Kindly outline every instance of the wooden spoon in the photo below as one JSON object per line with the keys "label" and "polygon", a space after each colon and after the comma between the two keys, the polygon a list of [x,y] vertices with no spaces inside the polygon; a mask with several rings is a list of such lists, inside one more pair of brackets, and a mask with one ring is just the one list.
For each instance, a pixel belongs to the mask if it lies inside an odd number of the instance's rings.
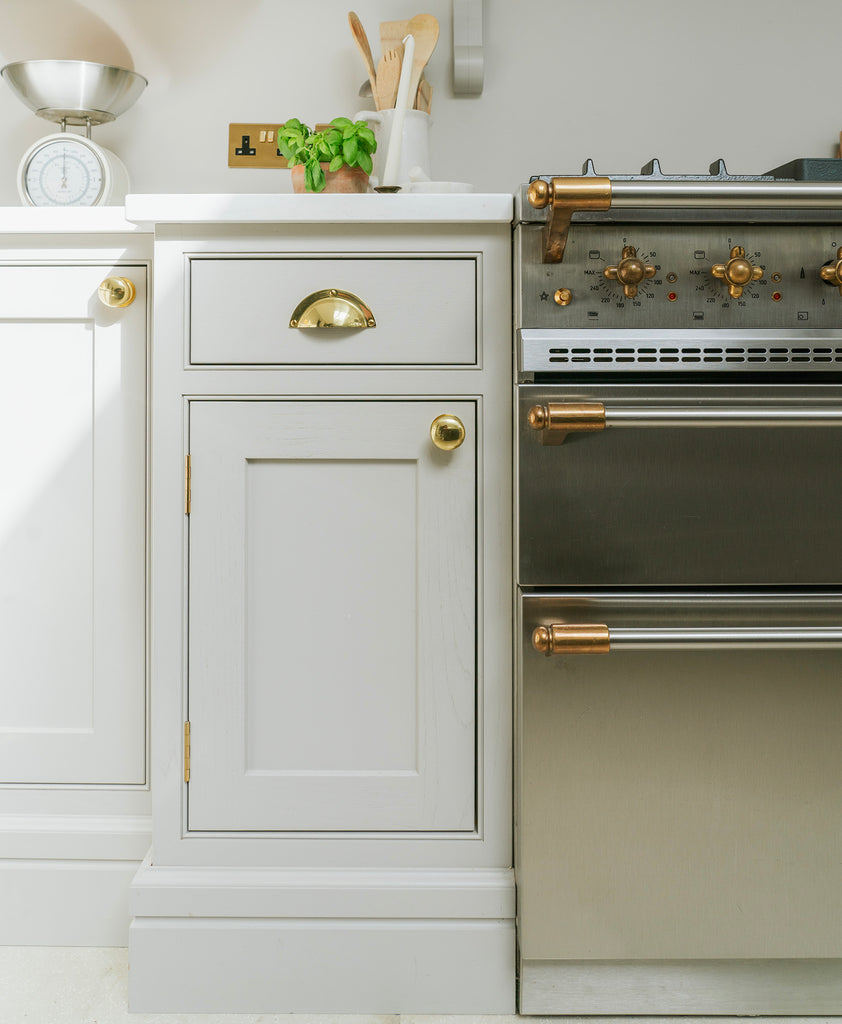
{"label": "wooden spoon", "polygon": [[364,29],[357,14],[353,11],[348,13],[348,20],[359,51],[363,58],[368,73],[376,108],[382,109],[378,99],[378,91],[375,68],[369,42]]}
{"label": "wooden spoon", "polygon": [[426,13],[412,17],[408,24],[407,33],[412,35],[415,40],[415,48],[410,79],[409,94],[414,104],[423,71],[435,48],[439,34],[439,25],[437,19],[433,16]]}

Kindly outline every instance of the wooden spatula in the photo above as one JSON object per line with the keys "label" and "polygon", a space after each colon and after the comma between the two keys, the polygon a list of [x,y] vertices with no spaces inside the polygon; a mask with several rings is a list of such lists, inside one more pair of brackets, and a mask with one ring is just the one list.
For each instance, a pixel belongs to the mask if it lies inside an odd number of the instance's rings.
{"label": "wooden spatula", "polygon": [[398,45],[402,45],[402,41],[407,34],[409,22],[408,20],[401,21],[383,22],[380,25],[380,32],[381,50],[384,54],[389,50],[396,48]]}
{"label": "wooden spatula", "polygon": [[437,20],[434,16],[427,14],[413,16],[408,23],[407,33],[413,35],[415,42],[415,47],[410,80],[409,94],[414,104],[423,71],[435,48],[439,34],[439,25]]}

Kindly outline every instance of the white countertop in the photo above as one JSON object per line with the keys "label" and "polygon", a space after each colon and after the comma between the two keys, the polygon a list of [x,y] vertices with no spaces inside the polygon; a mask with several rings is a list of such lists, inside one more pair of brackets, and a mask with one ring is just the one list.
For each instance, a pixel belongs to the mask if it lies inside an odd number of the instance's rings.
{"label": "white countertop", "polygon": [[124,206],[85,208],[21,207],[0,207],[0,234],[95,234],[134,233],[148,230],[126,220]]}
{"label": "white countertop", "polygon": [[125,204],[126,218],[139,225],[205,223],[430,223],[511,222],[513,215],[513,194],[477,193],[459,194],[369,194],[282,194],[128,195]]}

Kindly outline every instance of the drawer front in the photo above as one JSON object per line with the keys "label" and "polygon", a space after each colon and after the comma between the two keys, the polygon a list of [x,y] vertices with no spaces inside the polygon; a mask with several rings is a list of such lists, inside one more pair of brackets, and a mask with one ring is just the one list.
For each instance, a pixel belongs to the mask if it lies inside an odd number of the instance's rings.
{"label": "drawer front", "polygon": [[[477,258],[467,256],[454,258],[305,258],[297,257],[191,258],[190,263],[189,362],[194,365],[236,364],[473,365],[477,363]],[[328,289],[353,293],[372,311],[376,326],[372,328],[292,328],[289,323],[294,310],[308,295]]]}

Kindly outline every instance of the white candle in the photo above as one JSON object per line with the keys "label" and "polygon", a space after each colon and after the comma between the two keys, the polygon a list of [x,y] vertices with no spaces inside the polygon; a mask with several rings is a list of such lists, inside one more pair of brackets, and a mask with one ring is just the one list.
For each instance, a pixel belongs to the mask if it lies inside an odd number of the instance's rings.
{"label": "white candle", "polygon": [[391,186],[399,184],[397,179],[402,145],[402,137],[406,110],[410,104],[409,89],[415,44],[413,35],[407,35],[403,40],[404,52],[386,160],[381,184],[385,186]]}

